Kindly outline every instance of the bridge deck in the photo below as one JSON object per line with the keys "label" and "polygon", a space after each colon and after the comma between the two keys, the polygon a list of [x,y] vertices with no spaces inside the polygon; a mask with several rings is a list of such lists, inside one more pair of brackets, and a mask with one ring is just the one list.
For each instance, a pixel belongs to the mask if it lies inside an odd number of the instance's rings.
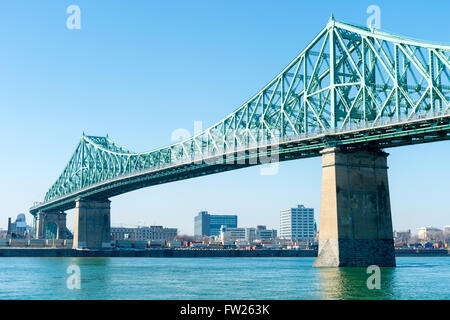
{"label": "bridge deck", "polygon": [[[175,163],[171,165],[151,170],[138,172],[108,180],[82,189],[78,191],[48,202],[36,205],[30,209],[30,213],[36,214],[40,211],[57,210],[68,210],[75,207],[75,199],[80,198],[93,198],[106,199],[121,194],[146,187],[186,179],[258,165],[265,163],[265,159],[271,162],[278,162],[320,156],[320,150],[330,146],[344,146],[350,148],[387,148],[438,141],[450,140],[450,115],[436,117],[381,126],[338,133],[319,135],[315,137],[295,139],[295,138],[266,146],[251,147],[226,154],[216,155],[182,163]],[[231,164],[229,159],[233,160]]]}

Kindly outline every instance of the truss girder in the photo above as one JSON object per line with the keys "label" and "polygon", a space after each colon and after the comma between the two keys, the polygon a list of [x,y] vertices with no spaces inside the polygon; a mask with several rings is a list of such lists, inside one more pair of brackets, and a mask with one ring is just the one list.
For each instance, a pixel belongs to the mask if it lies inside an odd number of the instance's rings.
{"label": "truss girder", "polygon": [[259,92],[227,117],[199,134],[175,144],[145,153],[136,153],[119,146],[107,137],[83,136],[64,171],[47,193],[43,201],[47,202],[77,191],[115,178],[204,158],[228,153],[234,150],[247,150],[254,147],[327,134],[343,133],[359,129],[373,128],[379,126],[435,117],[450,114],[450,46],[426,43],[401,37],[372,29],[350,25],[332,20],[294,60]]}

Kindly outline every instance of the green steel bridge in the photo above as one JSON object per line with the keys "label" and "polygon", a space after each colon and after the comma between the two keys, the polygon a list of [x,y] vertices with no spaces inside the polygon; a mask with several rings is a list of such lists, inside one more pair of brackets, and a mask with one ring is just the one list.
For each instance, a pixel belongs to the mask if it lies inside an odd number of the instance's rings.
{"label": "green steel bridge", "polygon": [[450,46],[419,41],[369,28],[338,22],[332,16],[328,23],[295,59],[263,88],[227,117],[202,132],[180,142],[148,152],[136,153],[118,145],[109,138],[83,135],[64,171],[48,191],[43,202],[35,204],[29,211],[35,216],[40,212],[55,210],[62,211],[74,208],[77,199],[105,199],[134,190],[154,185],[266,163],[319,156],[322,150],[329,147],[345,147],[351,149],[378,149],[450,139]]}

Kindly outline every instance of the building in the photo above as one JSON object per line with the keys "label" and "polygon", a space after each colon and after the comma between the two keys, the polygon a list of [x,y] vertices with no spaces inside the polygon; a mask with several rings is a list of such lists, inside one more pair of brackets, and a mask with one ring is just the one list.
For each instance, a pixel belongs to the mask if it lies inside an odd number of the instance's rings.
{"label": "building", "polygon": [[210,216],[207,211],[200,211],[197,216],[194,217],[194,236],[197,237],[209,236],[210,234]]}
{"label": "building", "polygon": [[443,236],[443,232],[442,230],[435,227],[429,226],[425,227],[422,227],[418,229],[418,238],[422,240],[440,240]]}
{"label": "building", "polygon": [[135,228],[117,227],[111,227],[111,235],[113,240],[139,240],[146,241],[159,240],[163,240],[167,241],[172,240],[176,237],[178,233],[177,228],[165,228],[161,226],[140,227]]}
{"label": "building", "polygon": [[268,242],[274,240],[277,236],[277,230],[273,229],[267,229],[266,226],[264,226],[260,225],[256,227],[255,234],[255,240],[259,241]]}
{"label": "building", "polygon": [[274,240],[277,236],[277,230],[273,229],[274,230],[268,229],[264,226],[260,225],[255,228],[251,227],[252,228],[230,228],[226,226],[222,225],[220,231],[219,239],[223,242],[225,241],[229,242],[239,241],[251,242],[256,241],[269,242]]}
{"label": "building", "polygon": [[446,240],[450,240],[450,225],[446,225],[448,226],[444,226],[443,231],[445,241]]}
{"label": "building", "polygon": [[256,228],[245,228],[245,237],[246,241],[251,242],[255,241],[256,239]]}
{"label": "building", "polygon": [[194,235],[198,238],[206,236],[220,236],[220,229],[222,225],[226,226],[229,228],[237,228],[237,215],[212,215],[205,211],[201,211],[194,219]]}
{"label": "building", "polygon": [[135,229],[137,228],[116,227],[111,227],[111,236],[112,240],[134,240],[135,238]]}
{"label": "building", "polygon": [[25,214],[21,213],[17,216],[15,222],[11,222],[11,218],[8,218],[8,225],[7,236],[13,238],[26,238],[30,232],[32,228],[29,226],[27,226]]}
{"label": "building", "polygon": [[234,242],[240,240],[245,240],[246,233],[246,229],[244,228],[230,228],[225,225],[221,225],[220,231],[219,238],[222,243],[227,242]]}
{"label": "building", "polygon": [[298,205],[298,208],[292,208],[287,210],[281,211],[280,216],[280,238],[289,240],[294,241],[303,242],[314,241],[315,232],[314,209],[312,208],[307,208],[303,205]]}
{"label": "building", "polygon": [[450,242],[450,225],[446,225],[448,226],[444,226],[443,231],[443,237],[445,242],[448,243]]}
{"label": "building", "polygon": [[174,240],[178,233],[178,232],[177,228],[163,228],[163,226],[152,226],[148,227],[138,227],[136,231],[136,240],[166,240],[164,241]]}
{"label": "building", "polygon": [[411,230],[409,229],[405,231],[394,231],[394,238],[396,241],[407,242],[408,242],[411,237]]}

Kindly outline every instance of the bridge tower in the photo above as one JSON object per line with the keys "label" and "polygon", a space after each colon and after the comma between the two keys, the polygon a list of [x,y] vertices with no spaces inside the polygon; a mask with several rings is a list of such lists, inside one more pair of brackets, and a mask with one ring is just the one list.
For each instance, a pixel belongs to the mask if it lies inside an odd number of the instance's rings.
{"label": "bridge tower", "polygon": [[395,267],[395,258],[387,169],[387,153],[379,150],[351,150],[343,148],[327,148],[322,151],[322,186],[318,257],[314,263],[314,267],[366,267],[370,265],[376,265],[382,267]]}
{"label": "bridge tower", "polygon": [[78,198],[75,203],[75,217],[74,234],[73,249],[107,249],[111,247],[110,220],[110,201],[107,199],[90,199]]}
{"label": "bridge tower", "polygon": [[[36,220],[35,238],[40,239],[45,239],[49,237],[53,238],[56,240],[62,239],[66,239],[67,235],[66,220],[66,213],[61,211],[42,211],[37,213]],[[51,230],[51,226],[56,226],[55,230]],[[49,236],[49,232],[54,233]]]}

